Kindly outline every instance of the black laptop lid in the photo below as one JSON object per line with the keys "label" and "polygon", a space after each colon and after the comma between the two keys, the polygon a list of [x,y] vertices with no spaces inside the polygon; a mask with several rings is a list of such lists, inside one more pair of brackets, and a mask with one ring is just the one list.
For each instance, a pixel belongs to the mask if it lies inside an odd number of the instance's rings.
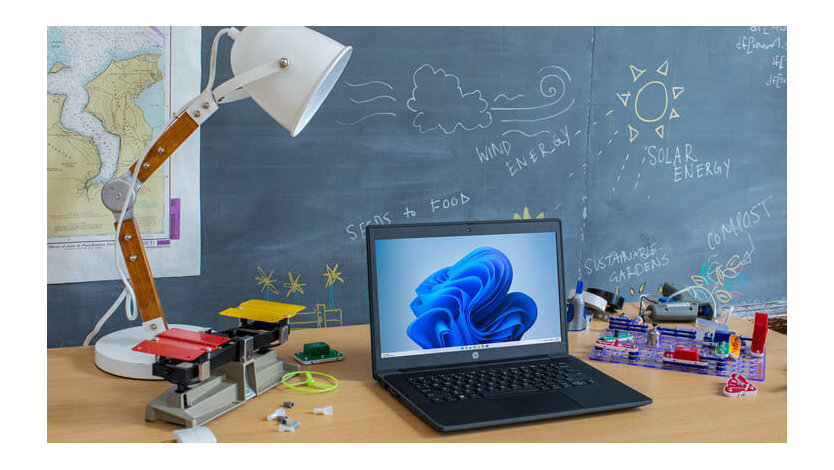
{"label": "black laptop lid", "polygon": [[566,320],[561,225],[558,218],[514,221],[368,226],[366,232],[368,258],[373,375],[405,369],[454,365],[546,355],[566,354],[568,350]]}

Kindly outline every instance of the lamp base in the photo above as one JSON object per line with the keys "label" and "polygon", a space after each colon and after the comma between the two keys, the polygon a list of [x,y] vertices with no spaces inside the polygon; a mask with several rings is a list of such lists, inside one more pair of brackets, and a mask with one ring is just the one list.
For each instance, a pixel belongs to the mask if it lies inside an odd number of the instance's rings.
{"label": "lamp base", "polygon": [[[95,344],[95,363],[98,368],[107,373],[125,378],[152,380],[163,380],[152,374],[152,366],[155,361],[155,356],[147,353],[132,351],[133,347],[147,339],[145,331],[142,325],[113,332],[99,339]],[[177,328],[195,331],[203,331],[207,328],[188,325],[170,324],[169,328]]]}

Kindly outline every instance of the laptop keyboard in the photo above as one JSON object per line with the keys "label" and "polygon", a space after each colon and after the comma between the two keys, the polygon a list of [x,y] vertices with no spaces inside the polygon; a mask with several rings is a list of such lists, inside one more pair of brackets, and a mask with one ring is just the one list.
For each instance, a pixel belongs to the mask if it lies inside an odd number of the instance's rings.
{"label": "laptop keyboard", "polygon": [[595,381],[566,363],[555,361],[541,363],[494,368],[434,373],[409,378],[407,382],[421,392],[425,398],[433,402],[448,402],[529,392],[554,390],[594,384]]}

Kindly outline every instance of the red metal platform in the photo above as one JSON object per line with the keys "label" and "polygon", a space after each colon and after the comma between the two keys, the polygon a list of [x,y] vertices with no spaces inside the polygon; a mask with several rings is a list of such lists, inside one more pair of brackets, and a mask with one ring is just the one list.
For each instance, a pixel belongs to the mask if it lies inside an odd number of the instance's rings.
{"label": "red metal platform", "polygon": [[152,340],[145,340],[131,349],[135,351],[147,353],[169,358],[186,361],[193,361],[203,354],[216,350],[221,345],[229,341],[230,338],[176,328],[172,328],[159,334]]}

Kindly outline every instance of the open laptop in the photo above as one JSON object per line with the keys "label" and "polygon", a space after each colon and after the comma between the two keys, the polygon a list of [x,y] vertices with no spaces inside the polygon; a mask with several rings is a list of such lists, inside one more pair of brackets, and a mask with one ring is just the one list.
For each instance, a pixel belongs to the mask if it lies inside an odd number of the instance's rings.
{"label": "open laptop", "polygon": [[366,232],[368,256],[373,376],[384,388],[435,429],[447,431],[573,415],[647,405],[653,400],[568,354],[561,224],[556,218],[517,221],[368,226]]}

